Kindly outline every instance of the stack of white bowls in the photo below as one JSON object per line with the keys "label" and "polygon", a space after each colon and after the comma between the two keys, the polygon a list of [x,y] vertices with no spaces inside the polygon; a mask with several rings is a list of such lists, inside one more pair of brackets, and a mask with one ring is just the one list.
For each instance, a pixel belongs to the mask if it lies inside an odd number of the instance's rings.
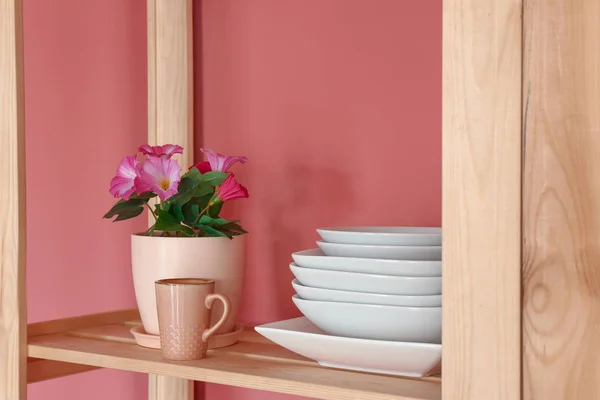
{"label": "stack of white bowls", "polygon": [[316,230],[323,240],[317,242],[319,249],[300,251],[292,255],[294,261],[290,266],[295,278],[292,284],[297,293],[292,299],[304,316],[326,333],[337,336],[364,339],[440,344],[442,331],[441,228],[419,227],[348,227],[344,228],[325,228]]}

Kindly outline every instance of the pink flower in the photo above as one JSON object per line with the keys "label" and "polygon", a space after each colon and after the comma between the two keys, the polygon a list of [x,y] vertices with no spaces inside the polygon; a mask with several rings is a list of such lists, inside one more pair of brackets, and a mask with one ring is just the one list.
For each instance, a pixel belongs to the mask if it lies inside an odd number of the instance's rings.
{"label": "pink flower", "polygon": [[139,146],[139,151],[143,153],[144,155],[158,157],[166,159],[170,159],[174,154],[183,154],[183,149],[180,145],[167,144],[160,146],[151,146],[146,144]]}
{"label": "pink flower", "polygon": [[236,181],[234,175],[230,174],[226,179],[217,189],[214,200],[212,202],[215,204],[223,202],[240,198],[248,198],[249,194],[247,189]]}
{"label": "pink flower", "polygon": [[139,176],[135,180],[135,185],[137,193],[154,192],[164,201],[177,193],[178,184],[180,181],[181,166],[174,160],[150,156],[142,165],[139,172]]}
{"label": "pink flower", "polygon": [[[229,170],[236,162],[245,163],[248,161],[247,157],[239,156],[226,156],[209,149],[202,148],[201,151],[207,157],[210,168],[208,171],[212,171],[229,172]],[[208,172],[202,170],[208,167],[205,162],[201,162],[193,166],[199,169],[201,173]]]}
{"label": "pink flower", "polygon": [[110,193],[115,197],[121,197],[126,200],[135,192],[134,181],[139,172],[139,163],[135,156],[127,156],[121,160],[116,172],[116,176],[110,181]]}

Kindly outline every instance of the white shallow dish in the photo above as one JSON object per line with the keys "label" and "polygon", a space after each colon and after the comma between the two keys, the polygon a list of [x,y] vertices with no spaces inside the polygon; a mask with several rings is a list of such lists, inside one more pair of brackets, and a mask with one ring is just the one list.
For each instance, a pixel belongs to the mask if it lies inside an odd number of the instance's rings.
{"label": "white shallow dish", "polygon": [[411,296],[397,295],[377,294],[352,291],[332,290],[312,287],[301,285],[297,279],[293,279],[292,285],[300,298],[308,300],[327,301],[362,304],[385,305],[408,307],[442,307],[442,295]]}
{"label": "white shallow dish", "polygon": [[372,305],[306,300],[302,299],[295,295],[291,299],[302,313],[319,328],[331,335],[355,338],[392,341],[441,344],[442,331],[442,307],[417,308],[380,305]]}
{"label": "white shallow dish", "polygon": [[319,248],[314,249],[306,250],[293,253],[292,257],[294,261],[298,266],[308,268],[339,271],[384,275],[403,276],[431,276],[438,277],[442,275],[442,261],[421,261],[399,260],[374,259],[366,258],[350,258],[330,256],[326,256]]}
{"label": "white shallow dish", "polygon": [[326,289],[368,293],[414,296],[440,295],[442,292],[442,277],[410,277],[379,275],[358,273],[323,270],[299,267],[294,263],[290,263],[290,269],[294,275],[302,285],[312,287]]}
{"label": "white shallow dish", "polygon": [[415,377],[421,377],[437,371],[437,366],[441,359],[442,346],[438,344],[410,343],[360,339],[332,336],[325,333],[304,317],[275,322],[255,327],[257,332],[279,345],[307,358],[317,361],[321,366],[366,372]]}
{"label": "white shallow dish", "polygon": [[418,246],[441,246],[442,242],[442,229],[435,227],[395,227],[391,226],[365,227],[341,227],[321,228],[317,229],[318,233],[325,242],[334,243],[356,244],[365,245]]}
{"label": "white shallow dish", "polygon": [[330,243],[321,241],[317,241],[318,246],[326,256],[365,258],[379,259],[410,260],[440,261],[442,256],[442,246],[387,246],[365,245],[350,244]]}

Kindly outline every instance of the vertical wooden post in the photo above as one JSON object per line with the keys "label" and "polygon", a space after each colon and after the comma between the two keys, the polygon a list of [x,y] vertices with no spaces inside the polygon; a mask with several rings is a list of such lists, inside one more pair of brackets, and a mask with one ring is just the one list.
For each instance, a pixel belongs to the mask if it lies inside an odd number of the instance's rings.
{"label": "vertical wooden post", "polygon": [[524,251],[523,255],[524,299],[523,335],[524,357],[523,387],[525,400],[594,400],[600,398],[600,266],[600,51],[600,2],[596,0],[525,0],[524,17],[524,67],[523,74],[524,138],[525,142],[523,215],[524,221]]}
{"label": "vertical wooden post", "polygon": [[521,66],[522,55],[521,18],[522,0],[445,0],[443,23],[443,301],[443,400],[517,400],[521,398]]}
{"label": "vertical wooden post", "polygon": [[26,373],[26,309],[25,286],[26,229],[25,220],[25,149],[23,79],[22,7],[21,0],[0,0],[0,205],[0,242],[1,246],[0,259],[0,400],[25,400],[27,380]]}
{"label": "vertical wooden post", "polygon": [[192,4],[191,0],[148,0],[147,4],[148,10],[148,138],[151,144],[172,143],[182,145],[186,150],[183,157],[178,156],[183,168],[189,167],[188,163],[192,161],[193,149],[193,33]]}
{"label": "vertical wooden post", "polygon": [[[148,52],[148,143],[154,145],[169,143],[182,145],[185,150],[183,155],[177,158],[184,169],[190,166],[193,161],[193,41],[192,0],[147,0]],[[149,375],[149,400],[192,400],[194,393],[193,381],[163,376]]]}

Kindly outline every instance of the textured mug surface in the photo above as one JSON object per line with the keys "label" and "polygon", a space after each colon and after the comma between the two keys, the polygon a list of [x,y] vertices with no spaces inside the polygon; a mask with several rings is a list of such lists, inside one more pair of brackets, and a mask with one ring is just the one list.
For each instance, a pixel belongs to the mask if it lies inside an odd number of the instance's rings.
{"label": "textured mug surface", "polygon": [[[173,360],[195,360],[205,358],[208,347],[208,339],[229,319],[231,307],[229,298],[223,294],[214,294],[215,280],[191,278],[180,278],[178,279],[165,279],[156,281],[155,286],[162,357]],[[222,301],[224,312],[221,318],[215,325],[211,327],[211,309],[216,300]]]}

